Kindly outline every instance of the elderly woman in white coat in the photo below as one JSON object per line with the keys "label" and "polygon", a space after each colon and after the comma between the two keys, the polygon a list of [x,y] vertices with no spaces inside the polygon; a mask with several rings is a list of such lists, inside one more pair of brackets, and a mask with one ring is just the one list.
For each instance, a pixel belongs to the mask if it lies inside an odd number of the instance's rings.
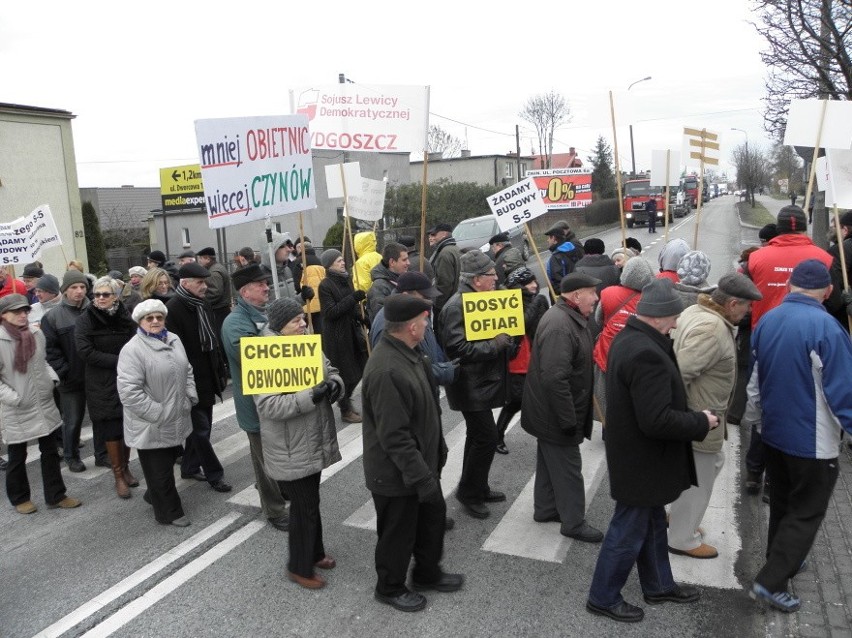
{"label": "elderly woman in white coat", "polygon": [[[341,459],[336,434],[335,420],[331,405],[344,394],[344,384],[338,372],[324,356],[324,380],[312,388],[295,392],[257,395],[255,401],[259,416],[264,462],[268,476],[278,481],[281,491],[290,495],[289,551],[288,578],[303,587],[316,590],[325,586],[326,580],[315,572],[315,568],[330,569],[336,567],[336,561],[325,553],[322,530],[319,489],[322,470]],[[261,335],[267,336],[304,335],[306,326],[302,305],[290,298],[283,298],[270,303],[267,309],[268,324]]]}
{"label": "elderly woman in white coat", "polygon": [[184,513],[175,483],[173,466],[181,445],[191,431],[190,408],[198,401],[192,369],[180,339],[166,330],[165,319],[168,311],[161,300],[148,299],[135,306],[132,316],[139,326],[137,333],[122,349],[119,355],[117,370],[117,390],[123,406],[125,445],[136,449],[147,485],[147,490],[143,498],[152,505],[157,523],[187,527],[190,523]]}
{"label": "elderly woman in white coat", "polygon": [[56,439],[54,433],[61,424],[61,418],[53,398],[53,381],[45,357],[45,337],[39,329],[31,330],[28,324],[28,316],[31,306],[27,298],[20,294],[12,294],[0,299],[0,424],[9,455],[6,479],[6,489],[9,500],[20,514],[33,514],[37,509],[31,500],[30,487],[26,471],[27,443],[38,440],[44,495],[48,508],[74,508],[82,504],[79,500],[66,496],[66,488],[62,477]]}

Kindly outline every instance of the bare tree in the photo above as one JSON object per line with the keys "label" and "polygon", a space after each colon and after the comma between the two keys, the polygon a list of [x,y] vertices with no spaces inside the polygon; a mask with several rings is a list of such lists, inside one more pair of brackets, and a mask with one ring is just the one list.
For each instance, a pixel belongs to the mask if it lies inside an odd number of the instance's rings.
{"label": "bare tree", "polygon": [[770,48],[760,54],[769,71],[766,86],[764,125],[768,132],[781,140],[786,125],[789,100],[793,98],[815,98],[839,100],[852,100],[852,39],[849,34],[852,27],[852,3],[848,0],[752,0],[760,24],[751,23],[767,42]]}
{"label": "bare tree", "polygon": [[565,98],[552,90],[550,92],[529,98],[519,114],[521,118],[533,125],[537,135],[541,154],[545,156],[546,168],[550,168],[552,162],[554,132],[561,124],[570,122],[570,108]]}
{"label": "bare tree", "polygon": [[764,153],[759,149],[751,148],[747,144],[736,146],[732,152],[732,160],[737,170],[737,185],[746,191],[746,197],[754,208],[755,205],[755,191],[768,185],[770,180],[770,165]]}
{"label": "bare tree", "polygon": [[147,214],[132,205],[117,205],[110,208],[101,209],[98,214],[105,243],[107,248],[121,248],[145,245],[149,242],[149,234],[146,220]]}
{"label": "bare tree", "polygon": [[428,135],[428,152],[433,153],[441,152],[444,158],[459,157],[464,146],[463,141],[457,138],[437,125],[430,125]]}
{"label": "bare tree", "polygon": [[776,181],[782,179],[788,179],[788,193],[800,193],[804,198],[804,182],[803,163],[793,147],[783,145],[778,143],[773,146],[771,153],[771,159],[773,175]]}

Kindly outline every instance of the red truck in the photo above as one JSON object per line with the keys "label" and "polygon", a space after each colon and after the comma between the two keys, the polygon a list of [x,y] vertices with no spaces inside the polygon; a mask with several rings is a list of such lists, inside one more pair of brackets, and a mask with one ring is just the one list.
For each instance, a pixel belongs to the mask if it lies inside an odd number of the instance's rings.
{"label": "red truck", "polygon": [[625,181],[623,192],[623,209],[627,226],[632,229],[636,224],[647,224],[648,220],[646,208],[646,204],[650,198],[655,199],[657,206],[657,222],[662,224],[666,206],[663,188],[659,186],[650,187],[650,179],[639,179]]}

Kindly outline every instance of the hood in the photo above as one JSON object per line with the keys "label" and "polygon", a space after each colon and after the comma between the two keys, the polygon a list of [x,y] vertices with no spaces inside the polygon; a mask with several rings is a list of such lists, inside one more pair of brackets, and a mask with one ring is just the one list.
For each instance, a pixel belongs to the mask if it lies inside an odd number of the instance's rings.
{"label": "hood", "polygon": [[659,262],[661,270],[668,271],[676,271],[681,258],[690,251],[690,247],[686,241],[680,238],[676,238],[669,241],[663,248],[659,256]]}
{"label": "hood", "polygon": [[575,245],[570,241],[566,241],[561,244],[557,246],[555,250],[561,252],[567,253],[575,249]]}
{"label": "hood", "polygon": [[358,232],[354,237],[354,245],[355,251],[358,257],[361,257],[367,253],[376,251],[377,242],[375,233],[371,231]]}
{"label": "hood", "polygon": [[[289,233],[282,233],[272,232],[272,242],[273,254],[283,245],[289,240],[292,241]],[[270,269],[270,259],[268,247],[265,243],[260,250],[261,259],[261,263]]]}
{"label": "hood", "polygon": [[654,279],[654,275],[652,267],[648,261],[641,257],[633,257],[626,262],[623,268],[620,280],[621,285],[636,291],[641,291],[643,287]]}

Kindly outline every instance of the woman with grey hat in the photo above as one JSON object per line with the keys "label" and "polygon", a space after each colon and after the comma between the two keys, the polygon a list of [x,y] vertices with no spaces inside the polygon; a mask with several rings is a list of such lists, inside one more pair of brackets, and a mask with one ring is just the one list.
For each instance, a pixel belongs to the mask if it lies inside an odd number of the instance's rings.
{"label": "woman with grey hat", "polygon": [[11,503],[19,514],[33,514],[37,509],[31,500],[30,487],[26,471],[27,443],[38,440],[44,495],[48,508],[75,508],[81,504],[79,500],[66,496],[66,488],[61,474],[60,459],[54,434],[61,424],[61,418],[53,398],[53,383],[45,358],[45,337],[39,330],[31,331],[28,324],[28,316],[31,306],[26,297],[20,294],[12,294],[0,299],[0,418],[3,441],[8,447],[8,463],[6,479],[6,492]]}
{"label": "woman with grey hat", "polygon": [[[337,562],[326,554],[323,542],[319,488],[321,471],[340,460],[332,403],[344,393],[344,383],[337,370],[323,357],[323,381],[311,388],[294,392],[280,392],[254,396],[259,418],[265,468],[269,476],[278,481],[281,490],[290,496],[289,550],[288,579],[307,589],[319,589],[326,585],[325,579],[315,572],[315,568],[333,569]],[[294,299],[284,298],[273,301],[267,308],[268,322],[262,336],[300,336],[305,334],[306,325],[303,307]]]}
{"label": "woman with grey hat", "polygon": [[173,466],[181,445],[191,431],[190,408],[198,401],[192,368],[179,338],[166,330],[165,323],[168,308],[158,299],[148,299],[137,305],[132,316],[138,327],[136,334],[121,350],[118,358],[117,375],[117,391],[123,405],[124,433],[125,443],[137,450],[147,485],[143,498],[153,506],[155,518],[159,523],[185,527],[191,523],[185,515],[175,484]]}

